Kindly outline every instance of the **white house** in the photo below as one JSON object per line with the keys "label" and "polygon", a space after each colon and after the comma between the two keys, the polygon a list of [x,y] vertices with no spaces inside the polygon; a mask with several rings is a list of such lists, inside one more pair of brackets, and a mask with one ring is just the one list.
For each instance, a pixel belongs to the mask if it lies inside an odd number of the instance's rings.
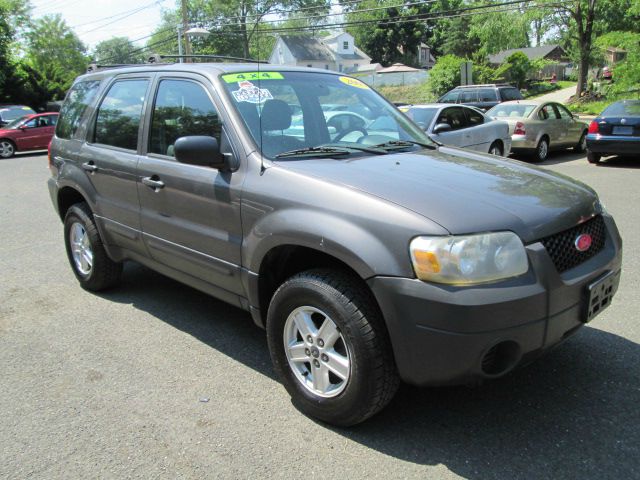
{"label": "white house", "polygon": [[345,32],[322,38],[303,36],[280,36],[277,40],[269,59],[269,63],[276,64],[312,67],[348,73],[356,71],[371,64],[371,58],[354,45],[354,38],[349,34]]}

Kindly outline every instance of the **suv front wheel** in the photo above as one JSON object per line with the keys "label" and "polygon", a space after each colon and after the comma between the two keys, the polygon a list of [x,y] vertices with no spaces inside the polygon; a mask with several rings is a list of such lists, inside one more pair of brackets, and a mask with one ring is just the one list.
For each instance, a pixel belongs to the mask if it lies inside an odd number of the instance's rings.
{"label": "suv front wheel", "polygon": [[122,270],[122,263],[113,262],[108,256],[105,250],[90,209],[86,203],[79,203],[70,207],[65,216],[64,225],[65,244],[69,261],[74,273],[82,288],[93,291],[100,291],[113,286],[118,283]]}
{"label": "suv front wheel", "polygon": [[296,406],[304,413],[336,426],[349,426],[362,422],[385,407],[393,397],[399,385],[399,381],[387,332],[375,301],[360,279],[346,273],[330,270],[309,270],[292,277],[279,287],[270,303],[267,320],[267,331],[269,347],[274,366]]}

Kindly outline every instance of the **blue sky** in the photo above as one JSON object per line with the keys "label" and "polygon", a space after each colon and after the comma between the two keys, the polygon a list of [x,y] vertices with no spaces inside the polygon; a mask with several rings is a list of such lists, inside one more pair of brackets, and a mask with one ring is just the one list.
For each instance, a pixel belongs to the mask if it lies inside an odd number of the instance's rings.
{"label": "blue sky", "polygon": [[49,14],[60,13],[70,27],[71,26],[85,44],[92,48],[99,42],[117,36],[124,36],[134,39],[150,34],[160,22],[162,8],[173,8],[176,0],[111,0],[95,0],[88,2],[84,0],[32,0],[33,9],[33,16],[37,18]]}

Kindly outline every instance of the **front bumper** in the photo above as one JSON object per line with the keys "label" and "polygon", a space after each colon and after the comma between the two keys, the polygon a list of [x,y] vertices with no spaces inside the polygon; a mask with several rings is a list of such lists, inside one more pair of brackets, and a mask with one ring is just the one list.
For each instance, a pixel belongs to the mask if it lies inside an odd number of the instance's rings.
{"label": "front bumper", "polygon": [[640,137],[630,137],[611,135],[588,134],[587,137],[587,149],[591,152],[606,155],[633,155],[640,156]]}
{"label": "front bumper", "polygon": [[466,287],[432,284],[413,279],[390,277],[374,277],[368,282],[380,306],[389,331],[399,373],[404,381],[417,385],[461,384],[502,375],[518,365],[529,362],[579,329],[585,317],[587,285],[609,274],[613,280],[614,294],[620,278],[622,243],[613,219],[606,215],[607,239],[603,251],[569,271],[559,274],[542,244],[538,242],[527,246],[530,268],[527,274],[504,282]]}

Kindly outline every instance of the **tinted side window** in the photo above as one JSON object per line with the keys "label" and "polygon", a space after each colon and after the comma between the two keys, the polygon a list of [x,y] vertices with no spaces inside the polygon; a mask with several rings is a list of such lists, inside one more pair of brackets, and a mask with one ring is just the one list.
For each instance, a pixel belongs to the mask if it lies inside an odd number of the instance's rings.
{"label": "tinted side window", "polygon": [[477,102],[477,90],[473,89],[471,90],[462,90],[460,94],[460,97],[459,102],[462,103],[466,103]]}
{"label": "tinted side window", "polygon": [[440,100],[440,102],[445,103],[456,103],[457,101],[459,92],[457,91],[452,91],[444,95]]}
{"label": "tinted side window", "polygon": [[59,138],[63,138],[67,139],[72,137],[78,129],[82,115],[89,104],[90,104],[98,90],[100,81],[83,81],[75,84],[69,92],[60,112],[59,119],[57,123],[56,134]]}
{"label": "tinted side window", "polygon": [[480,125],[484,123],[484,116],[480,113],[470,108],[466,108],[465,111],[467,115],[469,126],[473,126]]}
{"label": "tinted side window", "polygon": [[451,107],[443,110],[439,116],[436,124],[440,123],[444,123],[449,124],[452,128],[452,130],[456,130],[468,127],[463,109],[464,108],[458,107]]}
{"label": "tinted side window", "polygon": [[482,102],[491,102],[496,101],[498,100],[496,91],[494,89],[490,88],[482,88],[484,89],[479,89],[478,93],[479,101]]}
{"label": "tinted side window", "polygon": [[506,88],[501,90],[501,94],[502,98],[503,101],[518,100],[523,98],[519,90],[515,88]]}
{"label": "tinted side window", "polygon": [[200,135],[216,137],[220,143],[221,126],[217,111],[203,86],[194,82],[185,80],[162,80],[158,88],[153,112],[150,137],[149,152],[163,155],[174,156],[173,146],[178,137]]}
{"label": "tinted side window", "polygon": [[132,150],[136,150],[137,146],[138,133],[143,103],[148,84],[148,80],[121,80],[113,84],[102,101],[97,114],[94,141],[98,143]]}

